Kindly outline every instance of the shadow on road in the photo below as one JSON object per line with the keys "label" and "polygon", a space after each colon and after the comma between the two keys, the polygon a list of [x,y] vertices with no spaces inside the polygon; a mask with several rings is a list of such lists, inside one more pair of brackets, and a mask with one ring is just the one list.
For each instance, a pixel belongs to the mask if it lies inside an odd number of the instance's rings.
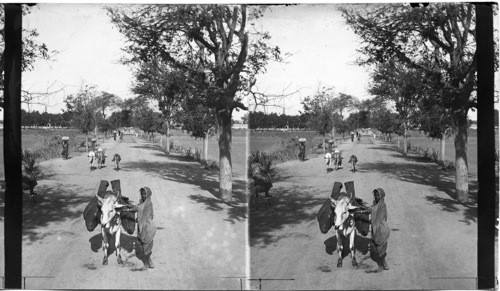
{"label": "shadow on road", "polygon": [[316,214],[329,193],[320,194],[314,187],[306,186],[299,186],[291,189],[280,187],[272,189],[274,211],[259,211],[251,212],[249,219],[250,245],[262,247],[275,243],[284,238],[295,235],[295,233],[291,232],[285,235],[277,236],[273,233],[277,230],[295,226],[312,221],[316,221]]}
{"label": "shadow on road", "polygon": [[[127,253],[131,253],[135,249],[135,255],[141,262],[144,258],[144,254],[139,246],[139,242],[135,236],[131,236],[127,234],[122,231],[121,233],[120,242],[122,250],[122,257],[124,256],[123,251],[124,249]],[[93,252],[103,252],[102,247],[103,240],[101,233],[95,235],[89,239],[90,247]],[[113,236],[109,238],[108,237],[109,241],[108,256],[112,256],[116,249],[115,244],[115,237]],[[101,226],[98,226],[99,231]]]}
{"label": "shadow on road", "polygon": [[133,147],[131,148],[144,149],[160,149],[159,145],[153,144],[155,143],[149,142],[151,143],[146,143],[138,144],[130,147]]}
{"label": "shadow on road", "polygon": [[[442,198],[431,195],[426,196],[427,201],[441,206],[443,211],[452,212],[460,212],[459,205],[465,208],[463,213],[464,217],[462,221],[468,224],[477,221],[477,199],[478,183],[470,177],[469,186],[470,198],[471,202],[467,203],[461,203],[455,200],[455,178],[453,172],[446,172],[442,170],[436,165],[429,163],[417,163],[413,162],[405,163],[395,163],[378,162],[374,163],[364,163],[357,168],[358,171],[363,173],[374,172],[384,173],[394,179],[407,182],[423,185],[430,186],[434,188],[438,191],[446,193],[450,198]],[[413,193],[416,195],[421,195],[421,193]]]}
{"label": "shadow on road", "polygon": [[[371,240],[369,238],[358,235],[356,235],[354,242],[355,247],[356,251],[364,255],[368,253],[369,249],[369,245]],[[337,237],[334,235],[324,241],[325,250],[329,255],[333,255],[337,249]],[[343,242],[342,259],[349,255],[350,252],[349,247],[349,242],[347,238]],[[330,232],[334,233],[331,229]]]}
{"label": "shadow on road", "polygon": [[288,170],[281,168],[275,168],[271,171],[271,175],[272,181],[274,183],[285,181],[290,178],[294,177]]}
{"label": "shadow on road", "polygon": [[[23,212],[23,229],[22,234],[24,240],[28,240],[27,243],[31,244],[48,236],[58,234],[55,232],[39,232],[40,227],[45,227],[53,223],[70,220],[81,217],[81,231],[86,231],[85,225],[82,214],[86,204],[93,197],[82,196],[75,187],[59,184],[53,187],[45,186],[38,186],[34,189],[38,193],[36,205],[29,205],[25,198]],[[78,228],[74,231],[80,231]],[[79,206],[84,203],[83,207]]]}
{"label": "shadow on road", "polygon": [[[197,186],[200,190],[208,192],[213,196],[209,197],[202,195],[190,195],[189,198],[198,203],[205,205],[206,209],[213,211],[220,211],[224,209],[224,205],[229,205],[228,216],[226,220],[231,222],[242,221],[246,218],[246,181],[238,180],[233,179],[233,202],[227,204],[220,200],[219,191],[218,172],[205,170],[201,165],[195,162],[184,160],[187,158],[171,155],[166,159],[159,161],[149,162],[151,161],[127,162],[122,169],[124,171],[139,170],[166,180],[193,185]],[[172,160],[182,161],[184,163],[172,162]]]}

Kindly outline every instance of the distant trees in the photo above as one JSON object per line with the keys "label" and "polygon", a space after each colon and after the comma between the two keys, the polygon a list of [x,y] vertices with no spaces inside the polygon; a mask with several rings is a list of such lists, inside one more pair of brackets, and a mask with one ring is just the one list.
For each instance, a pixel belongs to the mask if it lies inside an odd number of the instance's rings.
{"label": "distant trees", "polygon": [[399,116],[397,113],[391,112],[387,109],[384,109],[379,111],[373,116],[371,121],[371,125],[378,130],[387,137],[389,142],[391,139],[391,134],[397,132],[399,127],[400,127]]}
{"label": "distant trees", "polygon": [[66,97],[64,101],[66,104],[66,110],[71,116],[71,120],[70,124],[74,127],[79,129],[83,133],[85,133],[86,137],[86,148],[88,152],[88,133],[92,132],[93,129],[96,129],[96,116],[98,108],[97,109],[95,101],[97,94],[96,87],[92,85],[82,84],[79,90],[76,94],[72,94]]}
{"label": "distant trees", "polygon": [[55,114],[45,112],[41,113],[37,111],[28,112],[21,108],[21,126],[27,127],[28,126],[54,126],[69,127],[71,118],[68,114],[63,113]]}
{"label": "distant trees", "polygon": [[162,125],[163,120],[161,117],[161,113],[155,112],[150,108],[144,107],[134,113],[133,120],[134,125],[148,134],[148,139],[153,138],[155,132],[159,132]]}
{"label": "distant trees", "polygon": [[352,112],[346,120],[346,122],[348,125],[348,130],[354,130],[360,128],[366,128],[370,127],[370,114],[368,111],[360,110],[362,111]]}
{"label": "distant trees", "polygon": [[273,128],[308,129],[308,115],[303,114],[299,115],[284,115],[286,114],[279,115],[275,113],[267,114],[263,112],[249,112],[249,129],[266,128]]}
{"label": "distant trees", "polygon": [[333,88],[322,87],[317,89],[316,93],[312,96],[306,97],[302,102],[305,112],[309,114],[309,127],[313,129],[321,135],[323,136],[323,151],[326,152],[326,145],[324,141],[325,135],[329,133],[334,131],[334,114],[336,113],[333,107]]}
{"label": "distant trees", "polygon": [[372,82],[368,91],[373,95],[386,100],[392,100],[395,104],[396,110],[399,114],[399,118],[402,126],[403,144],[403,151],[407,154],[407,138],[409,127],[413,125],[418,117],[417,110],[417,106],[425,91],[422,81],[424,77],[422,72],[405,65],[395,59],[391,59],[384,63],[377,63],[376,67],[372,74]]}
{"label": "distant trees", "polygon": [[[309,96],[304,99],[302,103],[304,107],[304,111],[309,115],[309,127],[314,129],[323,136],[323,141],[326,134],[330,133],[332,139],[335,135],[335,131],[343,135],[348,129],[348,124],[344,119],[344,110],[355,108],[359,102],[355,97],[341,92],[337,93],[333,87],[320,87],[313,96]],[[324,142],[324,151],[326,151],[326,146]]]}

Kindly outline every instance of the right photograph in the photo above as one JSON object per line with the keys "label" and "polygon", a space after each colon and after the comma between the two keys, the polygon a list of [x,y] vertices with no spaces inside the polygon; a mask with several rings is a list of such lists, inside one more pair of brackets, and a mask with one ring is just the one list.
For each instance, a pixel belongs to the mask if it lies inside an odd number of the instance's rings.
{"label": "right photograph", "polygon": [[[249,151],[248,160],[250,277],[249,284],[253,290],[328,289],[478,289],[478,218],[477,207],[478,185],[476,27],[476,6],[469,3],[373,4],[269,5],[262,10],[255,27],[270,34],[270,42],[281,57],[267,66],[267,70],[250,83],[248,102]],[[498,95],[495,99],[495,140],[496,179],[498,180]],[[498,201],[498,183],[494,195]],[[498,202],[494,211],[498,217]],[[493,258],[498,258],[496,246]]]}

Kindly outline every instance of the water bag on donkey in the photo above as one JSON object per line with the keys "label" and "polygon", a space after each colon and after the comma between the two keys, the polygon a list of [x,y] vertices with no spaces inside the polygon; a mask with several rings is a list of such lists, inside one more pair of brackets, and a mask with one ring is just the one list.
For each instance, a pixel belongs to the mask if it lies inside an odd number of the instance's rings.
{"label": "water bag on donkey", "polygon": [[[83,216],[85,221],[86,227],[88,231],[93,231],[99,223],[99,221],[101,214],[101,210],[98,204],[98,200],[94,195],[83,211]],[[97,196],[104,197],[107,187],[109,184],[106,180],[101,180],[98,191]]]}
{"label": "water bag on donkey", "polygon": [[320,231],[324,234],[326,234],[334,224],[334,217],[335,215],[333,210],[331,206],[331,202],[328,198],[323,204],[317,214],[317,219],[319,223]]}
{"label": "water bag on donkey", "polygon": [[338,199],[338,196],[340,196],[340,192],[342,188],[342,183],[340,182],[334,182],[333,188],[330,197],[336,200]]}
{"label": "water bag on donkey", "polygon": [[[134,234],[135,228],[135,213],[127,211],[123,211],[121,212],[120,213],[121,223],[124,230],[130,235]],[[116,195],[119,195],[118,199],[118,203],[126,205],[130,205],[130,203],[129,198],[122,195],[121,194],[121,183],[119,179],[111,181],[112,188]]]}
{"label": "water bag on donkey", "polygon": [[113,180],[112,182],[111,180],[112,189],[117,195],[121,194],[121,185],[120,180]]}
{"label": "water bag on donkey", "polygon": [[[130,235],[134,234],[136,223],[135,216],[134,212],[125,211],[121,211],[120,213],[121,223],[124,230]],[[117,201],[121,204],[127,205],[131,205],[129,198],[121,195],[120,196]]]}
{"label": "water bag on donkey", "polygon": [[361,235],[363,236],[367,236],[369,232],[369,228],[370,224],[369,215],[368,213],[356,213],[354,214],[355,224],[356,228]]}
{"label": "water bag on donkey", "polygon": [[355,197],[354,182],[355,181],[349,181],[344,183],[345,187],[345,189],[346,191],[350,198],[351,197]]}
{"label": "water bag on donkey", "polygon": [[[368,235],[369,231],[370,222],[368,213],[363,213],[355,212],[354,214],[355,224],[356,228],[361,235],[364,236]],[[359,207],[364,205],[362,204],[364,204],[362,199],[355,196],[354,183],[353,181],[349,181],[344,183],[346,190],[350,197],[353,197],[352,204]]]}

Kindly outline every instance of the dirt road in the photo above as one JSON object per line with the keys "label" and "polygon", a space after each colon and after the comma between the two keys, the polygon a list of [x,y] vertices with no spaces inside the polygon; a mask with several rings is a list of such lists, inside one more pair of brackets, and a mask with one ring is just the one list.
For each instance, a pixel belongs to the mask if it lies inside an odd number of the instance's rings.
{"label": "dirt road", "polygon": [[[230,207],[216,198],[218,190],[218,172],[205,170],[199,164],[175,155],[167,156],[153,145],[130,135],[124,135],[123,140],[114,141],[110,139],[101,146],[107,153],[106,167],[90,172],[86,156],[77,156],[68,160],[56,159],[40,163],[46,173],[36,189],[41,197],[35,206],[26,206],[23,215],[23,274],[26,278],[26,289],[99,289],[104,288],[125,289],[240,289],[240,279],[223,277],[245,277],[246,213],[244,177],[234,177],[235,202]],[[109,265],[103,266],[102,239],[99,226],[92,232],[87,232],[82,215],[83,209],[97,190],[100,180],[110,180],[121,179],[122,194],[137,202],[139,198],[138,189],[143,186],[149,186],[153,192],[154,218],[157,229],[152,256],[157,268],[146,271],[138,271],[142,266],[138,249],[133,252],[137,234],[129,235],[122,233],[121,243],[123,256],[126,260],[125,265],[117,265],[115,253],[110,255]],[[121,171],[115,171],[110,159],[115,152],[122,156]]]}
{"label": "dirt road", "polygon": [[[459,204],[452,199],[454,184],[454,173],[442,171],[437,165],[415,157],[404,157],[391,146],[363,135],[360,142],[348,142],[340,146],[344,160],[343,168],[327,174],[322,156],[304,162],[292,161],[278,165],[276,181],[270,192],[273,206],[266,208],[258,204],[258,210],[250,212],[251,277],[257,281],[252,281],[252,289],[275,289],[475,289],[477,272],[477,205],[474,201],[466,205]],[[387,195],[388,223],[392,230],[389,238],[387,261],[391,269],[380,274],[364,272],[376,268],[376,263],[369,258],[368,247],[371,237],[356,236],[356,259],[361,263],[359,269],[352,267],[350,257],[346,252],[342,269],[337,267],[336,237],[332,229],[328,234],[321,234],[315,214],[330,194],[334,181],[345,182],[351,180],[355,182],[356,196],[372,204],[373,198],[371,192],[374,188],[382,187]],[[347,162],[352,153],[358,157],[357,172],[353,173]],[[470,193],[477,193],[477,179],[471,177]]]}

